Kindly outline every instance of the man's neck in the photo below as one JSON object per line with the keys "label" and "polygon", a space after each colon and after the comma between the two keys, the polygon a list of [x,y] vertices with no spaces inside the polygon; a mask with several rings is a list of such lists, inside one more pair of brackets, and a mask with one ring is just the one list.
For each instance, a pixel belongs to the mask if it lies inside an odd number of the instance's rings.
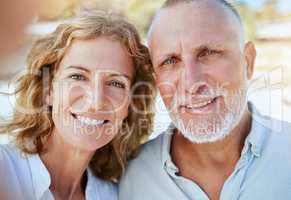
{"label": "man's neck", "polygon": [[179,170],[179,175],[194,181],[213,199],[219,199],[219,194],[226,179],[230,176],[234,169],[238,160],[239,160],[246,138],[250,131],[251,123],[251,115],[247,109],[246,109],[240,122],[225,139],[217,142],[204,144],[194,144],[177,131],[174,132],[171,143],[171,148],[170,153],[173,161]]}
{"label": "man's neck", "polygon": [[239,158],[247,136],[249,133],[251,125],[251,115],[247,109],[244,113],[242,118],[238,125],[237,125],[227,137],[220,141],[215,142],[211,143],[199,144],[193,143],[187,139],[180,133],[176,129],[172,138],[171,147],[171,151],[172,157],[176,155],[183,158],[190,157],[193,163],[202,167],[206,167],[218,164],[219,165],[228,165],[232,163],[236,163]]}

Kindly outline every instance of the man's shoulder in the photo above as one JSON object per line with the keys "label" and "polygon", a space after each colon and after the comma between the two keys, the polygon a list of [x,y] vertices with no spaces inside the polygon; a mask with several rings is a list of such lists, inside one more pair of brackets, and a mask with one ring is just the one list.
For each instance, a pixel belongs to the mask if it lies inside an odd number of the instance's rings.
{"label": "man's shoulder", "polygon": [[274,159],[281,157],[285,164],[289,163],[290,167],[291,165],[290,153],[291,145],[291,123],[289,122],[273,118],[267,117],[264,118],[265,121],[261,123],[265,128],[266,132],[264,133],[267,135],[265,143],[265,148],[264,148],[267,155],[273,155]]}
{"label": "man's shoulder", "polygon": [[167,133],[163,133],[154,139],[148,142],[143,145],[139,154],[135,159],[130,162],[126,170],[119,183],[119,189],[118,191],[120,200],[133,200],[138,199],[142,200],[151,199],[182,199],[183,195],[169,176],[164,168],[163,161],[163,157],[166,150],[165,147],[166,143],[171,136]]}
{"label": "man's shoulder", "polygon": [[269,117],[267,116],[263,116],[262,121],[258,120],[258,123],[262,123],[260,124],[267,129],[273,139],[291,141],[291,123],[286,121],[274,118]]}
{"label": "man's shoulder", "polygon": [[162,157],[161,157],[163,141],[165,135],[163,134],[162,134],[157,137],[149,141],[143,145],[142,146],[138,155],[136,158],[130,161],[121,180],[121,183],[128,182],[127,180],[131,180],[130,182],[134,180],[141,179],[146,179],[154,173],[156,173],[161,167],[162,169]]}
{"label": "man's shoulder", "polygon": [[[282,147],[282,146],[283,144],[288,145],[289,150],[291,147],[291,123],[289,122],[276,119],[272,119],[271,136],[271,140],[272,138],[273,142],[277,142],[279,144],[277,145]],[[281,143],[282,145],[280,145]]]}
{"label": "man's shoulder", "polygon": [[[94,174],[91,168],[87,168],[87,182],[86,191],[91,191],[87,194],[89,195],[88,198],[93,197],[100,196],[102,200],[103,199],[109,199],[116,200],[117,198],[117,184],[110,181],[104,180],[94,175]],[[102,193],[101,194],[97,194],[96,191],[102,191]]]}
{"label": "man's shoulder", "polygon": [[[251,125],[257,129],[260,128],[266,129],[264,130],[271,133],[285,133],[290,132],[291,128],[291,123],[277,118],[272,117],[269,115],[265,113],[263,113],[258,110],[254,108],[251,109],[253,110],[251,115],[252,119],[252,125],[254,122],[255,126]],[[287,134],[286,136],[288,136]]]}
{"label": "man's shoulder", "polygon": [[154,164],[152,163],[161,162],[161,157],[163,141],[165,136],[165,132],[161,134],[152,140],[150,140],[144,144],[142,146],[137,157],[131,161],[129,163],[129,168],[134,168],[140,166],[138,165],[143,165],[149,163]]}

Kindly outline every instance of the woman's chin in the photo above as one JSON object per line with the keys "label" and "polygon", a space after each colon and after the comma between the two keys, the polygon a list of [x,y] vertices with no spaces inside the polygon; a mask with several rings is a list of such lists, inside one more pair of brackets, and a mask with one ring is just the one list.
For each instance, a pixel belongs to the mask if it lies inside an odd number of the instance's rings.
{"label": "woman's chin", "polygon": [[106,145],[112,141],[115,135],[109,135],[104,133],[100,133],[100,131],[98,135],[97,133],[91,134],[75,134],[73,138],[64,137],[62,138],[65,138],[66,142],[78,149],[82,150],[83,151],[95,151],[101,148]]}

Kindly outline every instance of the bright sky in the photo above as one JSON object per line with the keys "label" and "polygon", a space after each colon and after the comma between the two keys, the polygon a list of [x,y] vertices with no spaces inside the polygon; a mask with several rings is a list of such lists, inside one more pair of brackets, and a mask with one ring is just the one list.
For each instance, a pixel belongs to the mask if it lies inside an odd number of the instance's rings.
{"label": "bright sky", "polygon": [[[286,12],[291,12],[291,4],[290,0],[279,0],[279,4],[278,7],[279,11]],[[247,3],[254,8],[259,8],[268,0],[236,0],[239,2],[243,2]]]}

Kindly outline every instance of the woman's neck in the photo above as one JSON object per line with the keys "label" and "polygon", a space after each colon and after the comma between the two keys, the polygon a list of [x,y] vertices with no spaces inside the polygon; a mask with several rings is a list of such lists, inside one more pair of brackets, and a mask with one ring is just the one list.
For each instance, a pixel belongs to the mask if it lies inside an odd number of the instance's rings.
{"label": "woman's neck", "polygon": [[77,194],[84,193],[82,185],[82,181],[85,177],[84,176],[86,170],[94,153],[95,152],[84,151],[80,150],[69,144],[63,141],[59,134],[53,131],[47,143],[45,153],[40,155],[41,159],[48,170],[51,178],[51,182],[50,189],[54,196],[64,197],[66,199],[70,199]]}

